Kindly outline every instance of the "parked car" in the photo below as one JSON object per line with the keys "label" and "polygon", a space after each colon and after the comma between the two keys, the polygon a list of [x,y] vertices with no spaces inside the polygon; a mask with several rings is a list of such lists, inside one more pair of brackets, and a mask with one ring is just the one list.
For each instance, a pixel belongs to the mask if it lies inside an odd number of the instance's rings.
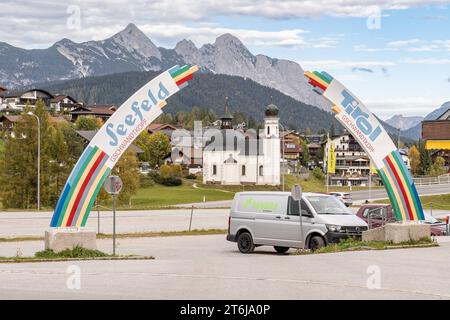
{"label": "parked car", "polygon": [[351,206],[353,204],[353,200],[350,194],[351,193],[339,192],[329,192],[330,195],[333,195],[340,199],[347,207]]}
{"label": "parked car", "polygon": [[[367,204],[360,207],[356,214],[360,218],[367,223],[368,223],[371,228],[376,228],[390,222],[395,222],[397,221],[393,213],[391,205],[383,204]],[[447,234],[446,229],[446,224],[438,220],[427,213],[424,213],[425,217],[425,222],[431,225],[431,236],[441,236]],[[371,216],[369,222],[369,215]]]}
{"label": "parked car", "polygon": [[285,253],[291,248],[302,248],[304,243],[306,248],[316,250],[330,243],[335,243],[343,239],[350,237],[360,238],[363,231],[368,229],[367,223],[352,214],[346,206],[334,196],[315,193],[302,193],[301,207],[303,230],[303,242],[301,237],[299,203],[293,199],[290,193],[284,192],[240,192],[235,195],[230,211],[227,241],[237,242],[238,249],[243,253],[250,253],[254,251],[255,247],[264,245],[273,246],[278,253]]}

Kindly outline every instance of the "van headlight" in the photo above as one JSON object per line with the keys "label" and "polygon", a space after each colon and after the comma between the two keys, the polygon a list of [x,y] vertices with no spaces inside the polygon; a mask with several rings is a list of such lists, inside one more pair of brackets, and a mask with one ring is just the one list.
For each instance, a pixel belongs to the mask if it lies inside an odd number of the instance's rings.
{"label": "van headlight", "polygon": [[327,224],[326,226],[329,231],[332,232],[340,232],[342,231],[342,227],[338,225],[331,225]]}

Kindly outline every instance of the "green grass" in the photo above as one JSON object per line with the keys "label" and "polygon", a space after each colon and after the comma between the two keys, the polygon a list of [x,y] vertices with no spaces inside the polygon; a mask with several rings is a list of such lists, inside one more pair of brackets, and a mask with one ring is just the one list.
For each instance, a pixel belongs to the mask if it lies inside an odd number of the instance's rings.
{"label": "green grass", "polygon": [[15,263],[38,262],[57,262],[61,261],[82,260],[93,260],[97,259],[106,260],[153,260],[155,257],[147,256],[135,256],[131,255],[119,256],[115,256],[102,252],[98,250],[93,250],[87,249],[80,247],[76,247],[72,249],[67,249],[56,254],[53,250],[47,250],[36,252],[34,257],[22,257],[18,256],[12,257],[0,257],[0,263]]}
{"label": "green grass", "polygon": [[56,254],[53,250],[46,249],[48,250],[40,251],[35,253],[35,258],[46,259],[70,258],[90,258],[105,257],[112,256],[98,250],[94,250],[86,249],[78,246],[72,249],[67,249]]}
{"label": "green grass", "polygon": [[[445,195],[420,196],[420,198],[424,209],[428,209],[432,208],[438,210],[449,210],[450,212],[450,193]],[[389,200],[385,199],[386,200],[378,200],[374,202],[378,203],[389,203]]]}
{"label": "green grass", "polygon": [[427,247],[438,246],[437,242],[433,241],[431,238],[427,237],[416,241],[411,240],[406,242],[403,242],[398,244],[394,244],[390,242],[377,241],[365,242],[357,240],[350,238],[343,240],[336,244],[331,244],[318,250],[314,251],[298,251],[296,254],[302,255],[307,254],[335,253],[339,252],[354,251],[377,250],[399,249],[404,248]]}
{"label": "green grass", "polygon": [[[183,184],[180,186],[167,186],[156,184],[150,187],[140,188],[136,194],[132,197],[131,206],[118,202],[118,210],[145,210],[170,208],[176,205],[201,202],[205,199],[207,201],[216,201],[231,200],[236,192],[245,191],[282,191],[282,186],[256,186],[252,185],[240,186],[204,185],[198,180],[183,179]],[[311,174],[307,180],[300,180],[291,175],[285,175],[285,191],[290,191],[293,185],[300,184],[304,192],[325,192],[326,188],[324,180],[318,179]],[[329,191],[349,191],[349,187],[330,187]],[[112,208],[112,199],[110,196],[102,205],[108,208]],[[27,210],[21,209],[9,209],[6,211],[34,211],[37,209],[31,209]],[[367,190],[367,187],[358,187],[351,190]],[[52,211],[52,208],[43,208],[42,210]],[[197,188],[192,187],[196,182]],[[93,211],[96,211],[94,206]]]}
{"label": "green grass", "polygon": [[[124,205],[118,202],[118,209],[141,210],[167,208],[178,204],[198,202],[202,202],[204,196],[207,201],[212,201],[229,200],[233,198],[234,194],[211,189],[197,189],[193,187],[193,182],[191,181],[184,180],[183,185],[170,187],[157,184],[153,186],[139,189],[136,195],[132,197],[132,203],[131,207],[126,204]],[[113,202],[109,199],[105,206],[111,207]]]}

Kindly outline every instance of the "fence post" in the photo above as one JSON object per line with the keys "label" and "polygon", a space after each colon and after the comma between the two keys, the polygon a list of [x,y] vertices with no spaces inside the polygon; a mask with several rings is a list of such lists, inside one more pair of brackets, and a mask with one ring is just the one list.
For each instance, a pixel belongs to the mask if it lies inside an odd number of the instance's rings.
{"label": "fence post", "polygon": [[192,222],[194,207],[194,205],[192,205],[190,218],[189,229],[189,233],[191,230]]}
{"label": "fence post", "polygon": [[100,212],[98,202],[96,199],[97,216],[97,234],[100,234]]}

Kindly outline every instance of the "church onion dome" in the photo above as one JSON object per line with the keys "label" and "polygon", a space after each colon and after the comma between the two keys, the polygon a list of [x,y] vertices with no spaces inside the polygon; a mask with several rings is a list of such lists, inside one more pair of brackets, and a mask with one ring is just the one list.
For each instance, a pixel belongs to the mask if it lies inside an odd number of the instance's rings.
{"label": "church onion dome", "polygon": [[268,117],[276,117],[278,116],[279,110],[277,106],[273,104],[269,104],[266,108],[265,111],[265,115]]}

